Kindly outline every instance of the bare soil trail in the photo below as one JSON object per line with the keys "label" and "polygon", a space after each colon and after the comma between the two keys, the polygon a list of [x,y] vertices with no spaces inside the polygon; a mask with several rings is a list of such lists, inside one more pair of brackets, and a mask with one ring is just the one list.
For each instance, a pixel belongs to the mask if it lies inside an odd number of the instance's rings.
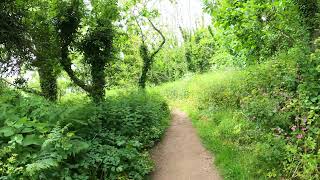
{"label": "bare soil trail", "polygon": [[197,135],[195,130],[192,126],[192,124],[185,113],[175,109],[172,113],[172,120],[171,125],[168,129],[163,140],[152,150],[152,157],[156,164],[156,169],[151,175],[151,180],[220,180],[222,179],[219,175],[218,171],[214,168],[213,163],[213,159],[209,152],[203,147]]}

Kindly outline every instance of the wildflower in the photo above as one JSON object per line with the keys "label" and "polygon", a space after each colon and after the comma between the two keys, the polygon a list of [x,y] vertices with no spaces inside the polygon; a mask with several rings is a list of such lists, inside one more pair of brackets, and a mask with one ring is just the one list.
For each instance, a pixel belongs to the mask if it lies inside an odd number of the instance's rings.
{"label": "wildflower", "polygon": [[303,135],[302,134],[298,134],[296,137],[298,138],[296,139],[302,139],[303,137]]}
{"label": "wildflower", "polygon": [[292,129],[290,130],[295,131],[297,127],[297,126],[294,126],[290,128]]}

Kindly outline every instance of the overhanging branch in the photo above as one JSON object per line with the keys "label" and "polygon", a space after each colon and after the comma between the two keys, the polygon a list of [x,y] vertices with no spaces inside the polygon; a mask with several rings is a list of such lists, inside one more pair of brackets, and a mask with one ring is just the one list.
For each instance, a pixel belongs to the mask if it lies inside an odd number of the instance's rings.
{"label": "overhanging branch", "polygon": [[143,32],[142,27],[140,25],[138,20],[136,16],[134,16],[134,18],[136,22],[136,24],[137,24],[139,28],[142,41],[143,44],[145,44],[145,36]]}
{"label": "overhanging branch", "polygon": [[158,48],[152,53],[150,57],[151,57],[152,60],[156,54],[161,50],[164,45],[166,41],[166,39],[162,32],[156,27],[155,26],[152,21],[148,18],[148,20],[154,30],[158,32],[162,38],[162,41]]}
{"label": "overhanging branch", "polygon": [[68,56],[67,47],[63,47],[62,49],[62,53],[61,64],[63,68],[67,73],[71,80],[77,85],[85,91],[89,93],[91,92],[92,88],[91,86],[87,85],[86,84],[86,83],[77,77],[75,73],[72,69],[71,66],[72,64]]}

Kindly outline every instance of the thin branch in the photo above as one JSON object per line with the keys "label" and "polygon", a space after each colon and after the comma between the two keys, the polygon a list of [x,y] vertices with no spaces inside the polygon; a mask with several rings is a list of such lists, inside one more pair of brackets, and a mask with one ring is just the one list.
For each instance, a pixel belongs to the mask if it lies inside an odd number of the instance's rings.
{"label": "thin branch", "polygon": [[136,22],[136,24],[137,24],[139,28],[142,41],[143,44],[145,44],[145,36],[143,32],[142,27],[140,25],[138,20],[136,16],[134,16],[134,18]]}
{"label": "thin branch", "polygon": [[179,24],[179,29],[184,41],[185,42],[186,42],[188,38],[186,34],[180,25]]}
{"label": "thin branch", "polygon": [[150,23],[154,30],[158,32],[162,38],[162,41],[158,48],[152,53],[150,57],[151,57],[152,60],[156,54],[161,50],[166,41],[166,39],[162,32],[157,28],[155,26],[149,18],[148,19],[149,23]]}
{"label": "thin branch", "polygon": [[15,84],[10,82],[3,78],[0,78],[0,80],[13,87],[20,90],[25,91],[23,92],[34,94],[39,96],[43,96],[43,94],[41,92],[34,89],[33,89],[26,87],[22,87],[18,86]]}
{"label": "thin branch", "polygon": [[211,36],[214,37],[214,34],[212,29],[211,26],[208,26],[208,29]]}
{"label": "thin branch", "polygon": [[184,30],[183,29],[179,24],[179,29],[185,43],[186,42],[191,42],[191,40],[192,32],[189,30],[190,31]]}

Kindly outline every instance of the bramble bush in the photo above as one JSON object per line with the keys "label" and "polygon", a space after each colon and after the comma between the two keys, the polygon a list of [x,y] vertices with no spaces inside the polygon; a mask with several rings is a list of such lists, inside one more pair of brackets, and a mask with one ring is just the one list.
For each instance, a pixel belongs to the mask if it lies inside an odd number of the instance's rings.
{"label": "bramble bush", "polygon": [[9,90],[1,90],[0,107],[0,169],[1,179],[116,179],[143,179],[154,167],[147,150],[160,138],[168,124],[169,114],[168,107],[163,99],[156,94],[140,92],[134,92],[112,96],[106,101],[99,105],[89,104],[54,104],[37,97],[25,97],[16,92]]}

